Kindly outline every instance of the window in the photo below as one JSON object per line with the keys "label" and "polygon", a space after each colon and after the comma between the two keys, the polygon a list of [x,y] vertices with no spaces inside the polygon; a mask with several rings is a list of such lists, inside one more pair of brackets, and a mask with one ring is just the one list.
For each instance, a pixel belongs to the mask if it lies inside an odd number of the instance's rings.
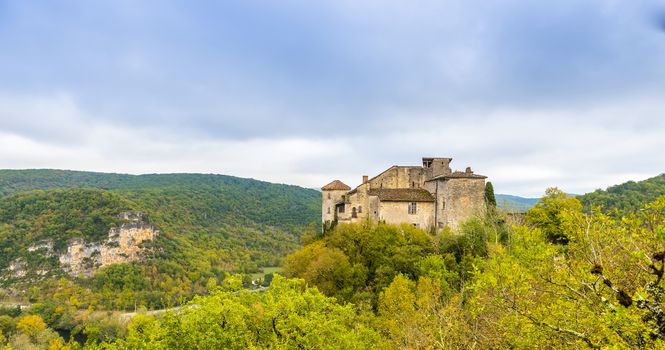
{"label": "window", "polygon": [[331,199],[331,195],[332,194],[328,193],[327,198],[330,199]]}
{"label": "window", "polygon": [[412,183],[411,187],[414,188],[415,188],[415,182],[412,182]]}
{"label": "window", "polygon": [[357,218],[357,212],[356,207],[353,207],[352,210],[352,218]]}
{"label": "window", "polygon": [[344,205],[340,205],[338,208],[338,212],[340,213],[344,213],[345,212],[345,208]]}
{"label": "window", "polygon": [[359,206],[358,209],[358,213],[362,213],[362,206]]}
{"label": "window", "polygon": [[408,213],[411,214],[416,214],[417,210],[417,206],[416,208],[417,203],[415,202],[410,202],[408,206]]}

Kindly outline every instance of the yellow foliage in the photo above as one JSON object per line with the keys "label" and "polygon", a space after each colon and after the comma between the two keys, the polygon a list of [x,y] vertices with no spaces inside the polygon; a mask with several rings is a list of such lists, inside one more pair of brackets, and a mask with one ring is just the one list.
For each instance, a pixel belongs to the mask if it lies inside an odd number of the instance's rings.
{"label": "yellow foliage", "polygon": [[20,318],[15,327],[25,334],[31,336],[35,335],[38,332],[45,330],[48,327],[41,317],[37,315],[28,315]]}
{"label": "yellow foliage", "polygon": [[67,345],[65,345],[63,341],[59,336],[58,338],[54,338],[49,341],[48,350],[70,350],[71,348]]}

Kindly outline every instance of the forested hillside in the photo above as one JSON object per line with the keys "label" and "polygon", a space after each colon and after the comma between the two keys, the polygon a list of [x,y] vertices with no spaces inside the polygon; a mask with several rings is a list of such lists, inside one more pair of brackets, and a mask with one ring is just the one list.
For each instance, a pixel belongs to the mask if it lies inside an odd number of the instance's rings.
{"label": "forested hillside", "polygon": [[[665,224],[665,196],[618,220],[601,212],[585,213],[579,200],[556,189],[548,189],[545,197],[527,213],[523,225],[506,226],[500,213],[489,212],[487,216],[469,220],[456,231],[446,230],[435,235],[407,225],[399,226],[366,223],[339,226],[327,234],[310,236],[306,245],[285,260],[284,271],[290,278],[275,277],[270,290],[253,293],[242,289],[240,276],[230,276],[208,296],[198,297],[187,307],[160,315],[138,315],[125,327],[106,325],[101,329],[121,329],[125,332],[102,332],[94,324],[83,327],[88,349],[151,349],[184,348],[204,349],[291,348],[331,349],[343,348],[366,349],[626,349],[634,348],[661,349],[665,343],[665,320],[662,316],[664,287],[665,245],[662,229]],[[16,326],[11,339],[18,339],[25,331]]]}
{"label": "forested hillside", "polygon": [[[257,271],[262,266],[277,266],[282,258],[299,246],[299,239],[306,226],[318,224],[320,212],[320,193],[315,190],[219,175],[186,174],[144,175],[139,176],[50,170],[1,170],[0,176],[0,233],[0,283],[17,297],[30,295],[29,285],[36,289],[56,291],[65,287],[72,288],[80,306],[92,306],[98,309],[127,309],[139,306],[158,308],[183,302],[197,294],[205,293],[208,284],[223,280],[226,274],[234,272],[248,273]],[[66,283],[56,279],[68,276],[59,266],[58,257],[65,253],[68,245],[79,239],[89,243],[106,239],[109,229],[123,223],[119,215],[126,211],[143,213],[143,218],[161,231],[141,262],[105,267],[89,278],[73,279]],[[32,295],[31,299],[42,302],[45,297]]]}
{"label": "forested hillside", "polygon": [[[169,175],[145,186],[135,179],[101,189],[48,189],[16,193],[0,198],[4,263],[20,255],[27,257],[30,245],[52,238],[55,249],[71,238],[100,239],[108,228],[123,223],[116,213],[127,210],[146,212],[145,220],[163,230],[146,260],[135,264],[116,264],[102,269],[89,278],[45,278],[25,291],[33,307],[26,310],[0,307],[0,344],[11,348],[64,349],[274,348],[355,349],[662,348],[665,343],[664,287],[665,265],[665,195],[632,209],[628,205],[610,214],[585,210],[581,200],[552,187],[524,216],[509,215],[493,208],[453,230],[447,228],[435,234],[407,225],[397,226],[371,222],[341,225],[326,233],[278,218],[299,207],[294,205],[276,216],[259,208],[263,202],[223,192],[232,184],[211,184],[215,176]],[[257,265],[281,263],[283,276],[275,276],[269,289],[261,291],[246,290],[246,275],[229,273],[253,270]],[[319,193],[313,191],[260,183],[280,194],[273,195],[286,202],[299,197],[298,190],[310,194],[312,216],[318,221]],[[190,301],[186,306],[160,314],[139,314],[131,318],[101,310],[140,309],[179,305]],[[252,180],[237,179],[254,198],[263,195],[252,190]],[[74,337],[61,336],[52,330],[66,330]],[[245,205],[256,221],[238,207]],[[54,261],[42,260],[36,263],[45,267]],[[228,198],[225,205],[214,198]]]}
{"label": "forested hillside", "polygon": [[639,182],[631,181],[609,187],[605,190],[600,189],[583,195],[579,197],[584,206],[589,209],[595,206],[602,206],[604,211],[610,213],[617,212],[620,214],[626,214],[640,208],[645,204],[653,201],[660,196],[665,195],[665,174],[662,174]]}
{"label": "forested hillside", "polygon": [[158,196],[184,196],[203,203],[198,204],[198,209],[205,209],[198,214],[214,214],[230,223],[238,223],[248,220],[252,222],[286,228],[316,221],[320,210],[319,191],[288,185],[276,184],[255,180],[222,175],[202,174],[157,174],[137,175],[115,174],[59,170],[0,170],[0,197],[14,193],[35,190],[77,188],[93,188],[121,192],[126,196],[138,198],[140,205],[143,199]]}

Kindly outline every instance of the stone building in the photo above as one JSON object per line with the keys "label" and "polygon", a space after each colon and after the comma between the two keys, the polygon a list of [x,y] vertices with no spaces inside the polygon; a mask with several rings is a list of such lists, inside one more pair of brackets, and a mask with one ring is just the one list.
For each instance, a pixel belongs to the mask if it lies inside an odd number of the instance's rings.
{"label": "stone building", "polygon": [[455,227],[463,221],[483,211],[485,207],[484,194],[486,176],[474,174],[469,166],[465,171],[452,171],[450,167],[451,158],[422,158],[422,166],[392,166],[373,178],[363,175],[362,184],[353,189],[337,179],[322,188],[322,220],[324,224],[337,220],[338,223],[348,223],[359,222],[368,218],[375,222],[382,221],[395,224],[408,223],[426,230],[432,231],[446,227]]}

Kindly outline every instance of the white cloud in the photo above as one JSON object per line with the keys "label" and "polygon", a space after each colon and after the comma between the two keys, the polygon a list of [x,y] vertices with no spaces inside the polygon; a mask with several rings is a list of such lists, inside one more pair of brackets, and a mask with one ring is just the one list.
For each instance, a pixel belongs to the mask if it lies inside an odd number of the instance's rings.
{"label": "white cloud", "polygon": [[73,143],[78,141],[86,135],[86,129],[91,125],[89,122],[91,117],[82,113],[71,96],[65,93],[58,93],[42,96],[36,96],[0,93],[0,131],[17,134],[30,139],[46,141],[47,140],[59,143]]}
{"label": "white cloud", "polygon": [[[368,130],[360,136],[356,133],[343,137],[287,137],[231,139],[198,136],[159,126],[115,124],[95,120],[64,95],[51,96],[0,98],[2,125],[0,129],[0,168],[63,168],[112,172],[143,173],[187,172],[218,173],[318,188],[336,177],[353,186],[359,184],[361,175],[374,175],[394,164],[418,164],[421,156],[451,156],[456,170],[471,166],[478,173],[488,175],[498,192],[530,196],[540,196],[546,187],[557,186],[571,193],[581,193],[632,179],[642,179],[662,172],[660,165],[665,163],[665,138],[665,125],[657,119],[665,110],[657,99],[639,98],[599,106],[562,108],[557,110],[523,110],[514,108],[502,110],[467,112],[454,118],[436,118],[430,115],[393,115],[379,130]],[[19,114],[22,118],[8,119]]]}
{"label": "white cloud", "polygon": [[0,167],[45,167],[137,173],[168,172],[214,172],[318,188],[336,177],[355,186],[363,174],[373,175],[394,164],[418,164],[421,156],[452,156],[457,170],[470,166],[493,181],[498,192],[538,197],[547,186],[559,186],[569,192],[580,193],[631,179],[640,179],[660,173],[665,160],[665,105],[662,101],[665,74],[663,37],[641,14],[649,7],[642,2],[622,0],[584,2],[574,0],[540,3],[517,0],[507,2],[426,0],[417,4],[401,1],[336,1],[304,2],[296,0],[266,4],[174,3],[154,8],[114,2],[73,5],[60,12],[38,5],[15,4],[7,9],[0,35],[7,49],[0,58]]}

